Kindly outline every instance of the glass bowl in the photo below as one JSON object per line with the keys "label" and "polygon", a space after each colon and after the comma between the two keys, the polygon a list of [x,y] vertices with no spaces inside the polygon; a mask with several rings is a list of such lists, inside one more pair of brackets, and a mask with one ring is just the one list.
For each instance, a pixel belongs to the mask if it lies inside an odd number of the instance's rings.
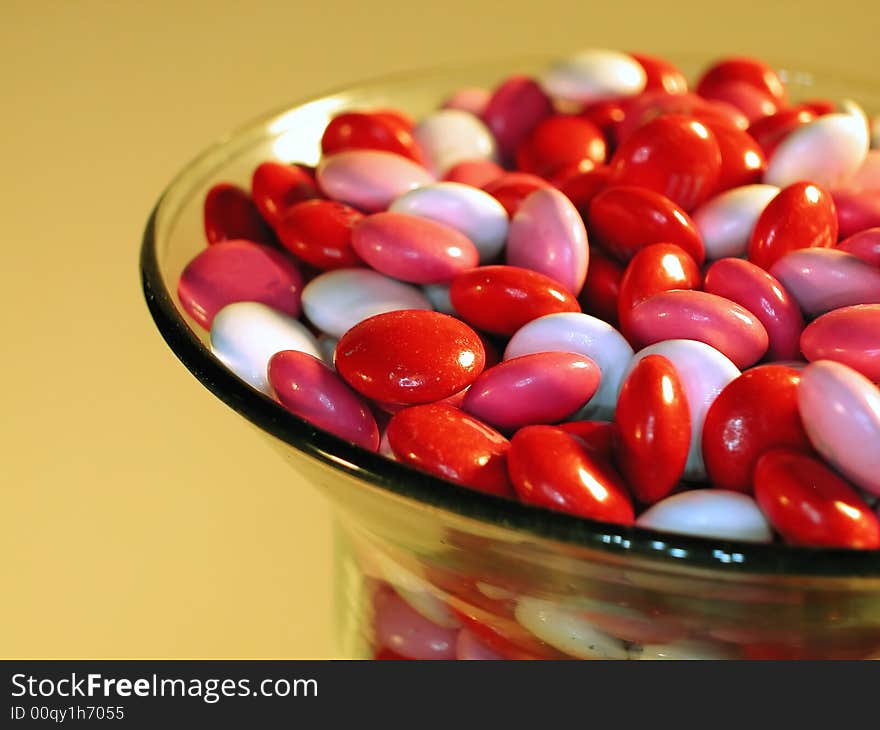
{"label": "glass bowl", "polygon": [[[880,556],[871,552],[806,549],[692,538],[600,523],[526,506],[468,490],[361,449],[299,419],[228,371],[210,352],[206,334],[190,320],[176,301],[176,284],[183,267],[203,247],[202,204],[207,188],[222,180],[248,186],[252,169],[265,159],[316,164],[322,130],[339,110],[397,107],[418,118],[462,86],[492,86],[512,72],[536,74],[552,59],[537,57],[410,73],[358,85],[267,114],[219,141],[186,166],[163,193],[147,223],[140,257],[145,298],[159,331],[181,361],[205,387],[254,425],[301,476],[329,497],[344,537],[337,582],[342,647],[350,657],[463,658],[861,658],[880,652]],[[783,71],[793,97],[854,98],[875,113],[880,107],[877,85],[830,74]],[[710,59],[673,57],[691,76]]]}

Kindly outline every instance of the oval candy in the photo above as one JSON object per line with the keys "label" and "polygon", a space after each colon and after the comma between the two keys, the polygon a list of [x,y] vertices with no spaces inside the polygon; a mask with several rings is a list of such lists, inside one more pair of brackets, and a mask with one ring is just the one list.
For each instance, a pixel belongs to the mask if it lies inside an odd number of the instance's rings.
{"label": "oval candy", "polygon": [[584,104],[609,99],[634,96],[642,92],[645,88],[647,76],[641,64],[630,55],[611,50],[597,49],[588,49],[575,54],[552,65],[542,76],[541,83],[544,89],[550,96],[566,101]]}
{"label": "oval candy", "polygon": [[606,162],[606,142],[601,130],[587,119],[572,115],[557,114],[545,118],[538,123],[516,149],[516,165],[520,171],[550,178],[562,168],[584,162],[592,163],[589,167]]}
{"label": "oval candy", "polygon": [[208,190],[203,206],[203,225],[208,245],[227,240],[246,240],[258,243],[271,244],[272,238],[268,226],[261,216],[249,194],[241,188],[230,183],[218,183]]}
{"label": "oval candy", "polygon": [[843,307],[829,312],[814,320],[803,332],[800,339],[800,348],[807,360],[831,360],[842,363],[857,371],[873,382],[880,382],[880,304]]}
{"label": "oval candy", "polygon": [[492,132],[498,145],[501,156],[506,159],[512,159],[516,149],[540,121],[554,113],[552,102],[534,79],[520,75],[514,75],[504,80],[493,92],[481,115],[482,120]]}
{"label": "oval candy", "polygon": [[409,125],[390,115],[365,112],[345,112],[332,117],[321,138],[322,155],[326,156],[350,150],[373,150],[389,152],[408,158],[419,164],[423,162],[421,152],[413,137]]}
{"label": "oval candy", "polygon": [[870,265],[880,268],[880,227],[876,227],[861,231],[837,243],[836,248],[851,254],[859,258]]}
{"label": "oval candy", "polygon": [[352,229],[356,223],[364,217],[362,213],[341,202],[319,199],[301,202],[287,208],[277,221],[276,232],[282,245],[299,259],[321,270],[328,270],[361,265],[361,260],[353,250],[351,244]]}
{"label": "oval candy", "polygon": [[427,660],[450,660],[455,658],[455,649],[458,631],[440,626],[431,622],[417,612],[388,587],[379,590],[374,598],[374,627],[376,641],[381,645],[408,659]]}
{"label": "oval candy", "polygon": [[847,189],[833,191],[832,193],[838,220],[839,238],[844,239],[862,231],[880,226],[880,191],[859,191]]}
{"label": "oval candy", "polygon": [[265,221],[275,228],[288,208],[303,201],[321,197],[312,175],[296,164],[284,164],[273,161],[268,161],[259,165],[254,171],[251,181],[251,193],[254,204]]}
{"label": "oval candy", "polygon": [[425,157],[429,168],[438,176],[442,176],[457,163],[467,160],[482,159],[497,161],[497,147],[493,135],[480,118],[468,112],[454,109],[441,109],[426,116],[413,128],[413,135]]}
{"label": "oval candy", "polygon": [[515,615],[518,622],[540,640],[569,656],[581,659],[624,659],[628,657],[626,645],[623,641],[609,635],[596,627],[574,610],[567,610],[557,603],[530,597],[521,597],[517,603]]}
{"label": "oval candy", "polygon": [[780,191],[778,187],[762,184],[753,184],[729,189],[711,198],[693,212],[693,221],[705,245],[706,258],[710,261],[728,257],[742,257],[746,255],[753,230],[761,214],[769,203]]}

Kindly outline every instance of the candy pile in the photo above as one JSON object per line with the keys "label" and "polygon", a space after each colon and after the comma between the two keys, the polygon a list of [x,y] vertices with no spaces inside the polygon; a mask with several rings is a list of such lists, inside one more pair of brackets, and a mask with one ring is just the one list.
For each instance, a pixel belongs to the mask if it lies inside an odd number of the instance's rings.
{"label": "candy pile", "polygon": [[208,246],[182,271],[178,294],[185,311],[210,333],[213,352],[239,376],[318,428],[469,488],[591,519],[714,538],[810,546],[880,548],[880,389],[880,160],[880,150],[870,150],[872,125],[855,101],[790,103],[780,75],[759,60],[732,57],[705,70],[692,92],[682,72],[663,59],[593,49],[556,63],[537,79],[513,75],[494,89],[463,88],[417,124],[395,109],[344,112],[331,120],[321,139],[322,159],[316,169],[268,160],[255,168],[250,191],[225,182],[211,187],[203,209]]}

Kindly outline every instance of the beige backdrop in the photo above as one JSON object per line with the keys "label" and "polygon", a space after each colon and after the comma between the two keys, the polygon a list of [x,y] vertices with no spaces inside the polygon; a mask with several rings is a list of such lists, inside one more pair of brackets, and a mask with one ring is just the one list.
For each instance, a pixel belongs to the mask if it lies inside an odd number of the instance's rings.
{"label": "beige backdrop", "polygon": [[3,394],[0,445],[0,657],[336,657],[331,627],[329,512],[319,495],[298,482],[250,428],[197,383],[156,335],[141,299],[136,263],[142,226],[157,195],[177,169],[210,141],[262,111],[342,83],[395,70],[533,51],[570,50],[589,45],[648,50],[768,53],[808,65],[878,74],[880,13],[873,1],[696,2],[660,0],[597,2],[447,0],[441,3],[339,1],[305,2],[18,0],[0,0],[0,163],[4,181],[0,204]]}

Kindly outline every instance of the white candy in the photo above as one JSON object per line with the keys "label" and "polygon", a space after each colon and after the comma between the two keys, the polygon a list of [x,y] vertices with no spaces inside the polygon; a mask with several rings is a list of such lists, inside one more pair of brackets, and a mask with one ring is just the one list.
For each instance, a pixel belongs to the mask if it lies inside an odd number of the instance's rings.
{"label": "white candy", "polygon": [[626,645],[621,641],[597,629],[576,613],[568,611],[551,602],[533,598],[523,597],[518,601],[515,611],[515,617],[518,622],[535,636],[551,646],[568,655],[583,659],[627,659]]}
{"label": "white candy", "polygon": [[458,230],[470,239],[478,249],[481,263],[486,263],[498,256],[505,244],[509,226],[509,219],[503,206],[492,196],[478,188],[454,182],[440,182],[411,191],[394,201],[388,210],[422,217],[448,225]]}
{"label": "white candy", "polygon": [[633,349],[621,334],[609,324],[593,316],[581,313],[555,313],[538,318],[521,327],[510,340],[504,354],[505,360],[523,355],[541,352],[572,352],[586,355],[595,361],[601,372],[600,386],[593,398],[571,420],[609,420],[613,419],[618,394],[624,374],[633,357]]}
{"label": "white candy", "polygon": [[730,189],[710,199],[693,212],[692,217],[704,242],[707,261],[730,257],[742,257],[746,255],[752,232],[759,217],[767,205],[778,193],[780,189],[771,185],[753,184]]}
{"label": "white candy", "polygon": [[369,269],[338,269],[320,274],[304,288],[302,294],[302,305],[305,314],[312,323],[323,332],[338,338],[361,321],[378,314],[405,309],[432,310],[431,304],[418,288],[398,281]]}
{"label": "white candy", "polygon": [[736,655],[729,646],[709,642],[690,639],[686,639],[678,641],[662,644],[636,646],[630,647],[630,659],[647,660],[711,660],[734,659]]}
{"label": "white candy", "polygon": [[636,353],[623,377],[627,376],[640,360],[651,354],[662,355],[671,361],[680,379],[688,401],[691,419],[691,440],[684,479],[701,480],[707,478],[702,455],[702,431],[707,411],[723,388],[740,374],[739,369],[723,354],[707,344],[692,340],[674,339],[660,342],[647,347]]}
{"label": "white candy", "polygon": [[338,342],[338,338],[332,337],[322,333],[318,338],[318,345],[325,363],[330,367],[335,369],[335,353]]}
{"label": "white candy", "polygon": [[417,612],[433,623],[448,628],[458,628],[461,624],[448,607],[437,597],[431,591],[430,584],[423,579],[382,553],[376,551],[374,559],[386,581],[392,585],[394,589],[407,604]]}
{"label": "white candy", "polygon": [[653,505],[640,515],[636,521],[636,526],[665,532],[726,540],[735,540],[756,543],[770,543],[773,539],[772,529],[755,501],[751,496],[735,491],[715,489],[696,489],[674,494]]}
{"label": "white candy", "polygon": [[763,182],[782,187],[804,179],[827,188],[833,188],[847,181],[862,165],[869,148],[868,133],[864,117],[854,111],[825,115],[793,131],[781,142],[770,157]]}
{"label": "white candy", "polygon": [[315,338],[302,323],[261,303],[251,302],[239,302],[228,305],[219,311],[213,321],[210,334],[212,352],[234,373],[254,387],[267,394],[273,394],[267,376],[268,363],[273,355],[284,350],[298,350],[322,360],[322,355]]}
{"label": "white candy", "polygon": [[541,83],[545,91],[551,96],[567,102],[590,103],[608,99],[633,96],[642,92],[646,84],[646,74],[642,66],[633,58],[627,54],[603,49],[589,49],[576,54],[553,65],[541,78]]}
{"label": "white candy", "polygon": [[449,292],[450,288],[448,284],[431,284],[422,286],[422,291],[435,310],[442,313],[457,316],[455,309],[452,305]]}
{"label": "white candy", "polygon": [[433,113],[423,118],[415,127],[412,133],[435,174],[441,176],[458,162],[469,160],[486,159],[497,161],[497,150],[494,136],[482,121],[471,113],[454,109],[445,109]]}

